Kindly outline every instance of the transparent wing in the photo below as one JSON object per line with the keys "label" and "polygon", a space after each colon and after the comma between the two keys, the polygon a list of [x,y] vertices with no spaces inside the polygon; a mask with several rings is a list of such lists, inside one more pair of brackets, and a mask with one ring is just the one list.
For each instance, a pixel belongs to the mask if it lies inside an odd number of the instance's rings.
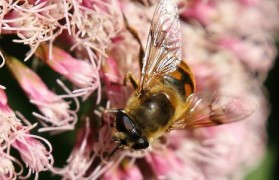
{"label": "transparent wing", "polygon": [[175,70],[177,65],[181,59],[181,29],[179,20],[177,12],[177,6],[170,0],[161,0],[157,6],[152,21],[149,33],[146,47],[146,51],[142,63],[142,69],[140,82],[139,87],[139,91],[143,92],[145,88],[149,86],[156,79]]}
{"label": "transparent wing", "polygon": [[186,104],[187,102],[186,110],[183,114],[179,120],[175,121],[171,128],[172,129],[190,128],[207,127],[225,124],[230,123],[241,120],[246,118],[253,113],[256,108],[256,104],[250,99],[241,99],[234,97],[218,95],[217,93],[207,92],[200,92],[192,94],[187,100]]}

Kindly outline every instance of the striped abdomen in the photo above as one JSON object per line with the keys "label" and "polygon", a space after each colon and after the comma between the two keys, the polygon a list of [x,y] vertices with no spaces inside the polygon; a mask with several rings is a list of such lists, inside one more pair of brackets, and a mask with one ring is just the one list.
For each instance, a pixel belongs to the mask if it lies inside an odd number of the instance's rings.
{"label": "striped abdomen", "polygon": [[181,62],[175,71],[163,77],[163,82],[165,85],[173,87],[181,97],[184,101],[190,95],[195,92],[195,82],[193,74],[190,68],[185,62],[181,61]]}

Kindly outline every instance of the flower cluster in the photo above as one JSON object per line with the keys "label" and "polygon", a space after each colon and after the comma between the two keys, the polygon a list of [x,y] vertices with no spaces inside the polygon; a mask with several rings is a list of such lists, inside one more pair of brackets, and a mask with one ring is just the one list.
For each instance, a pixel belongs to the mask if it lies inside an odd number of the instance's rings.
{"label": "flower cluster", "polygon": [[[7,97],[4,90],[0,89],[0,116],[1,120],[0,125],[0,141],[1,145],[0,150],[1,163],[0,168],[0,175],[1,179],[16,179],[17,177],[26,178],[30,177],[31,173],[33,172],[37,173],[35,179],[39,178],[38,177],[38,173],[46,170],[53,165],[53,158],[51,153],[52,147],[49,142],[45,139],[35,135],[30,134],[30,130],[34,128],[36,124],[32,126],[23,116],[23,119],[27,125],[25,127],[16,116],[15,112],[9,107]],[[16,159],[11,155],[11,148],[16,149],[19,153],[26,166],[29,170],[27,175],[23,176],[24,169],[22,163]],[[18,169],[19,166],[19,170],[17,171],[14,169]],[[17,167],[14,167],[14,163]],[[48,146],[48,148],[45,147]]]}
{"label": "flower cluster", "polygon": [[[158,0],[86,0],[82,1],[72,0],[20,0],[16,1],[5,0],[0,2],[0,34],[4,37],[12,35],[13,39],[12,43],[19,43],[29,48],[24,57],[19,57],[4,45],[0,44],[0,68],[7,68],[28,98],[38,111],[32,113],[40,123],[39,131],[49,131],[54,134],[72,130],[77,131],[74,147],[64,167],[57,167],[51,154],[52,147],[48,141],[29,132],[35,127],[18,112],[17,115],[26,125],[17,118],[15,112],[9,107],[6,94],[11,88],[0,82],[0,179],[28,178],[35,171],[37,179],[39,172],[47,170],[66,179],[200,179],[241,179],[249,169],[258,164],[265,151],[265,123],[269,112],[267,100],[262,90],[263,82],[275,59],[276,53],[274,38],[279,26],[277,18],[279,14],[277,1],[251,0],[205,0],[176,1],[182,28],[183,60],[193,69],[198,91],[214,91],[220,94],[226,94],[242,99],[248,98],[253,100],[258,106],[253,115],[243,121],[216,127],[172,131],[153,141],[147,150],[141,151],[119,150],[112,140],[114,117],[104,109],[123,108],[133,90],[124,80],[127,73],[131,73],[138,80],[140,76],[139,57],[140,45],[125,25],[123,16],[127,17],[128,24],[136,31],[142,44],[145,45],[151,20]],[[44,81],[46,77],[40,77],[36,67],[45,68],[58,74],[57,83],[65,93],[63,94]],[[17,150],[29,171],[25,176],[22,161],[16,159],[10,151],[11,147]],[[84,101],[92,105],[89,113],[84,113],[82,107]],[[24,60],[32,61],[33,67],[27,65]],[[81,124],[77,128],[77,121]]]}

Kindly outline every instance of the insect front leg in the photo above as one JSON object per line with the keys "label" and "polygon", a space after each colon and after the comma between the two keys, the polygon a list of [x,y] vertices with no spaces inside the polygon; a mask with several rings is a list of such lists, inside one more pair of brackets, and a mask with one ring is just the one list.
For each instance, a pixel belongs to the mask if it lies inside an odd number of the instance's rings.
{"label": "insect front leg", "polygon": [[137,31],[132,27],[130,26],[126,17],[124,13],[122,13],[124,21],[126,28],[137,41],[138,42],[140,47],[139,54],[139,61],[140,69],[142,70],[143,65],[144,51],[143,46],[141,42],[140,38]]}
{"label": "insect front leg", "polygon": [[125,77],[124,81],[123,85],[124,83],[124,86],[126,86],[128,81],[132,82],[131,83],[135,90],[136,89],[138,88],[138,85],[136,81],[130,73],[128,72]]}

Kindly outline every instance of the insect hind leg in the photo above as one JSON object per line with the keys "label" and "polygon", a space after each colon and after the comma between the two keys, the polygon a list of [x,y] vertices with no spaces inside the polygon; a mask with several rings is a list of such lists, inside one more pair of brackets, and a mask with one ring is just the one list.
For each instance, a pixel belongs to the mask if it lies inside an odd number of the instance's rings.
{"label": "insect hind leg", "polygon": [[126,17],[124,13],[122,12],[123,17],[126,28],[137,41],[138,42],[140,47],[139,52],[139,61],[140,69],[142,70],[143,65],[144,49],[139,36],[137,31],[132,27],[130,26]]}

